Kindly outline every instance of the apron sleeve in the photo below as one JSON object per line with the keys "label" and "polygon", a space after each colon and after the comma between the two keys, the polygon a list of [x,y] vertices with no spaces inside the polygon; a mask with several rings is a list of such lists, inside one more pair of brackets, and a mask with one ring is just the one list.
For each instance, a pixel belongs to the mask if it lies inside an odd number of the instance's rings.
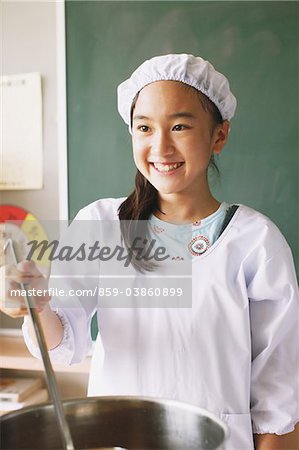
{"label": "apron sleeve", "polygon": [[272,247],[271,255],[258,269],[248,285],[248,292],[250,303],[250,310],[252,345],[251,399],[251,413],[254,433],[263,434],[267,433],[284,434],[292,431],[299,418],[298,404],[299,396],[299,301],[297,281],[291,252],[284,238],[275,235],[275,254]]}
{"label": "apron sleeve", "polygon": [[[99,264],[97,260],[89,261],[88,256],[89,247],[94,244],[95,233],[98,229],[98,222],[91,217],[88,207],[80,211],[73,222],[62,235],[59,241],[59,245],[54,254],[56,259],[52,261],[51,274],[49,281],[49,289],[51,297],[50,307],[58,316],[63,326],[64,332],[62,340],[58,346],[48,352],[53,363],[67,365],[81,362],[89,351],[92,343],[90,326],[92,317],[96,310],[98,297]],[[40,352],[37,346],[31,340],[28,329],[28,318],[25,318],[22,328],[25,342],[30,352],[40,359]]]}
{"label": "apron sleeve", "polygon": [[[56,308],[52,308],[59,318],[63,326],[63,337],[59,345],[49,351],[49,354],[52,364],[58,364],[66,366],[79,363],[83,360],[91,347],[91,340],[89,327],[86,325],[88,323],[84,309],[72,309],[65,310]],[[32,340],[29,333],[29,317],[25,316],[22,329],[24,340],[28,349],[32,355],[39,359],[41,359],[40,349]]]}

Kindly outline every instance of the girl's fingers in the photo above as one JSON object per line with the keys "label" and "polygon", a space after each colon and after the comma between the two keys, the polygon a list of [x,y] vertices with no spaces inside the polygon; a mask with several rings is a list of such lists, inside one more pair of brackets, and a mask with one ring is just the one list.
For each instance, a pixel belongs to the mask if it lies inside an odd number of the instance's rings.
{"label": "girl's fingers", "polygon": [[33,261],[26,260],[21,262],[16,265],[13,265],[5,266],[5,271],[7,275],[13,275],[17,273],[19,273],[25,276],[25,275],[30,276],[42,276],[42,275]]}
{"label": "girl's fingers", "polygon": [[7,266],[5,273],[5,279],[12,280],[18,283],[32,283],[32,281],[36,281],[36,282],[44,280],[44,277],[38,269],[33,261],[23,261],[16,266]]}
{"label": "girl's fingers", "polygon": [[[8,297],[3,300],[0,299],[0,310],[4,313],[8,315],[13,318],[22,317],[28,315],[28,311],[27,306],[23,297],[14,298],[13,296]],[[36,308],[38,313],[42,312],[48,302],[46,301],[36,301],[36,298],[31,298],[31,305]]]}
{"label": "girl's fingers", "polygon": [[3,300],[4,299],[0,299],[0,308],[2,312],[13,318],[21,317],[25,315],[27,315],[28,312],[26,306],[23,301],[22,299],[10,297],[9,299],[8,297]]}
{"label": "girl's fingers", "polygon": [[22,273],[26,276],[34,276],[39,278],[39,277],[43,278],[43,276],[39,270],[33,260],[26,260],[19,263],[18,263],[16,267],[18,271]]}
{"label": "girl's fingers", "polygon": [[7,294],[9,298],[16,297],[17,293],[19,293],[20,289],[20,284],[12,280],[13,281],[9,281],[9,283],[7,287]]}
{"label": "girl's fingers", "polygon": [[[40,289],[44,292],[47,292],[47,281],[38,269],[33,261],[23,261],[14,266],[13,265],[0,268],[0,276],[1,280],[0,291],[0,309],[6,314],[14,318],[21,317],[28,314],[25,289],[22,289],[21,283],[29,285],[29,291],[31,288]],[[42,311],[50,299],[50,296],[46,294],[39,296],[34,294],[30,296],[30,304],[37,309],[38,313]]]}
{"label": "girl's fingers", "polygon": [[13,318],[21,318],[28,315],[28,310],[25,308],[8,308],[3,310],[1,311],[10,317]]}

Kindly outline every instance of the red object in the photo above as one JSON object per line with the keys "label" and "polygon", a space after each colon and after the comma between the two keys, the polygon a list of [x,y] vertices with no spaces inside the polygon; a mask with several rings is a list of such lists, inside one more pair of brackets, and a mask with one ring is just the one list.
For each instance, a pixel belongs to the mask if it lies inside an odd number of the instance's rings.
{"label": "red object", "polygon": [[23,221],[29,213],[25,210],[24,209],[17,206],[9,205],[0,205],[0,223],[2,223],[8,221]]}

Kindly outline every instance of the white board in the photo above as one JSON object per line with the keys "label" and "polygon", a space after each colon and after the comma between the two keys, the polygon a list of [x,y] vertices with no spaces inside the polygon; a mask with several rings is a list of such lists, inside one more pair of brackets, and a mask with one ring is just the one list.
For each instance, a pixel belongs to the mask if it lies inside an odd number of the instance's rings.
{"label": "white board", "polygon": [[0,189],[3,190],[41,189],[43,184],[43,173],[42,100],[41,77],[39,73],[30,73],[5,76],[0,77],[1,99],[0,118],[1,134]]}

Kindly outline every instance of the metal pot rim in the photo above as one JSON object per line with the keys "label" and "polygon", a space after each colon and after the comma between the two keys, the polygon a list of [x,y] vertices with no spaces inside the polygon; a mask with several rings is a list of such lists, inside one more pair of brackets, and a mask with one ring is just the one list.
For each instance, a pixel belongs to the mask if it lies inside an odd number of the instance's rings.
{"label": "metal pot rim", "polygon": [[[62,400],[63,405],[70,404],[70,405],[78,403],[97,403],[98,401],[119,402],[125,401],[133,403],[137,401],[141,401],[147,403],[152,403],[169,406],[178,407],[184,410],[202,415],[209,418],[219,425],[224,430],[224,438],[227,439],[229,435],[229,431],[228,427],[219,417],[203,408],[184,402],[172,399],[143,396],[96,396],[91,397],[85,397],[71,398]],[[5,414],[1,417],[1,421],[4,420],[9,419],[17,415],[44,407],[53,407],[52,402],[47,402],[35,405],[31,405],[21,409]]]}

